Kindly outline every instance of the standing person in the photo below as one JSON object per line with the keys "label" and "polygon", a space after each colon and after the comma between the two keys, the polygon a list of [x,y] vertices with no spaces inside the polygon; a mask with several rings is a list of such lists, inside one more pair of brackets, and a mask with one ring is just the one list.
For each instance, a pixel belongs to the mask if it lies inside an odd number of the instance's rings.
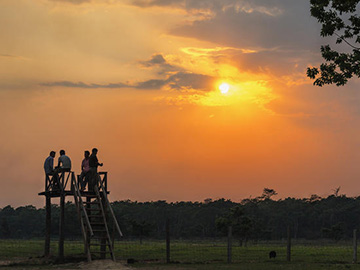
{"label": "standing person", "polygon": [[89,191],[93,191],[94,187],[97,183],[97,170],[98,166],[103,166],[103,163],[99,163],[97,156],[98,150],[97,148],[93,148],[92,151],[92,153],[89,158],[90,176],[90,180],[91,178],[89,185]]}
{"label": "standing person", "polygon": [[46,175],[53,175],[54,173],[54,158],[56,154],[56,152],[55,151],[51,151],[49,155],[45,160],[44,165],[44,170]]}
{"label": "standing person", "polygon": [[90,152],[86,150],[84,153],[84,158],[81,165],[81,173],[79,177],[79,179],[81,186],[81,191],[84,191],[87,183],[89,180],[89,175],[90,169],[89,162]]}
{"label": "standing person", "polygon": [[71,168],[71,162],[70,158],[66,155],[65,154],[65,150],[60,150],[60,157],[58,159],[58,171],[61,172],[70,172]]}

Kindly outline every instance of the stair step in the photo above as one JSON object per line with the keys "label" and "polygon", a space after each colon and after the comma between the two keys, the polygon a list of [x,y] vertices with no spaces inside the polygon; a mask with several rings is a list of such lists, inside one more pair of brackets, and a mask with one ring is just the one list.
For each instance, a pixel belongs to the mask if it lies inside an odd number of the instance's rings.
{"label": "stair step", "polygon": [[100,239],[98,240],[102,239],[106,239],[107,240],[108,239],[107,236],[103,236],[93,235],[91,239]]}

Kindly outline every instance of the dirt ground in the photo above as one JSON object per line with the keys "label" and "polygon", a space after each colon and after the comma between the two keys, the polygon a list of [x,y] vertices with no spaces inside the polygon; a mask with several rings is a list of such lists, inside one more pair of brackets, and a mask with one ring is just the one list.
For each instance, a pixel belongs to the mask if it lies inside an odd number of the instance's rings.
{"label": "dirt ground", "polygon": [[103,270],[110,269],[127,270],[134,269],[124,265],[123,263],[119,262],[114,262],[111,260],[98,260],[90,262],[69,263],[61,264],[56,264],[48,263],[44,261],[31,259],[32,260],[20,261],[0,261],[0,269],[18,270],[21,269],[52,269],[56,270],[79,269],[96,270],[105,269]]}
{"label": "dirt ground", "polygon": [[111,260],[99,260],[88,263],[89,262],[82,262],[76,265],[81,269],[97,270],[102,269],[115,269],[128,270],[132,269],[128,267],[123,265],[123,264],[118,262],[114,262]]}

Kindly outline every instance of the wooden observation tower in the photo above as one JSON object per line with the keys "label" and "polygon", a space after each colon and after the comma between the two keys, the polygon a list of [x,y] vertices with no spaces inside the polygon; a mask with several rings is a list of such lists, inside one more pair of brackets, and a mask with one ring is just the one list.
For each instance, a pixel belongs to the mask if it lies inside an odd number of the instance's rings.
{"label": "wooden observation tower", "polygon": [[[115,233],[116,232],[122,237],[122,233],[118,224],[107,196],[109,193],[107,189],[107,172],[101,172],[97,173],[97,181],[92,191],[80,191],[79,175],[76,179],[74,172],[62,172],[57,175],[53,176],[46,175],[45,184],[45,191],[38,194],[46,197],[46,224],[45,247],[44,255],[49,257],[50,253],[51,217],[51,199],[59,197],[60,201],[59,234],[59,258],[62,262],[64,258],[64,249],[65,201],[66,196],[73,196],[79,219],[84,243],[84,251],[88,261],[90,261],[98,255],[102,259],[106,259],[106,254],[110,255],[111,259],[115,261],[114,251],[113,253]],[[113,227],[110,234],[109,224],[112,222]],[[67,188],[69,185],[70,189]]]}

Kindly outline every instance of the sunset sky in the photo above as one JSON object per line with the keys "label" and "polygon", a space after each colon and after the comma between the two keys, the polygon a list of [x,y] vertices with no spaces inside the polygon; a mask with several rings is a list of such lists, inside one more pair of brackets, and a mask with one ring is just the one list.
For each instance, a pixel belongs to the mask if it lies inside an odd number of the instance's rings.
{"label": "sunset sky", "polygon": [[44,190],[43,162],[51,150],[56,150],[56,161],[62,148],[72,159],[74,172],[79,173],[84,150],[99,149],[98,158],[104,165],[103,170],[109,173],[110,200],[133,200],[202,201],[207,198],[224,198],[236,201],[261,194],[264,187],[275,189],[279,195],[275,198],[294,197],[308,197],[312,194],[326,196],[341,185],[340,194],[360,196],[360,81],[354,79],[342,89],[334,86],[315,87],[306,76],[306,67],[321,64],[320,45],[329,43],[334,46],[335,40],[319,37],[320,25],[309,14],[309,0],[0,0],[0,121],[1,125],[0,164],[0,207],[27,205],[44,206],[44,198],[37,195]]}

